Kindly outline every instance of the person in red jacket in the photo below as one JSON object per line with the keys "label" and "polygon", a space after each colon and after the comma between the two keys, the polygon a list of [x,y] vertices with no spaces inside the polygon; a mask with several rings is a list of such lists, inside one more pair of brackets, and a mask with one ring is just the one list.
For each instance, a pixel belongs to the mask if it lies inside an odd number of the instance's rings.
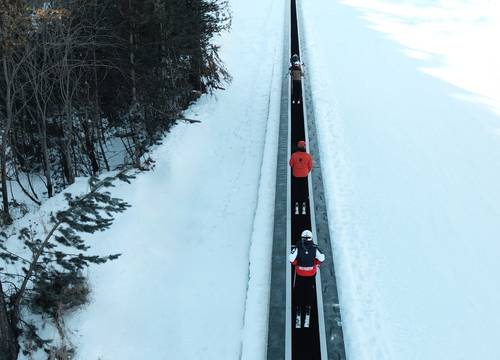
{"label": "person in red jacket", "polygon": [[294,293],[295,293],[296,317],[295,325],[297,329],[301,327],[302,313],[302,309],[305,309],[304,327],[308,327],[315,287],[315,277],[318,267],[325,259],[324,255],[312,241],[312,233],[309,229],[301,232],[301,240],[297,247],[293,249],[289,257],[290,262],[295,266]]}
{"label": "person in red jacket", "polygon": [[291,156],[289,163],[292,171],[292,194],[294,198],[292,202],[295,206],[295,214],[299,215],[299,203],[302,203],[302,214],[306,215],[306,204],[308,197],[308,187],[307,178],[313,166],[313,160],[310,154],[306,152],[306,142],[302,140],[297,142],[297,150]]}
{"label": "person in red jacket", "polygon": [[310,154],[306,152],[306,142],[302,140],[297,142],[297,151],[292,154],[289,163],[292,169],[292,175],[297,178],[306,178],[311,170],[313,166],[313,162],[312,158]]}

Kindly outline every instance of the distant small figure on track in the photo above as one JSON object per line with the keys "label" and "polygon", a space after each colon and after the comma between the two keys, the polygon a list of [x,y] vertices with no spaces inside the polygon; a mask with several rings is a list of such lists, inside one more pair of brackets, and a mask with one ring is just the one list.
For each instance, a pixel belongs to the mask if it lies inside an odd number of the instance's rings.
{"label": "distant small figure on track", "polygon": [[301,328],[302,324],[302,311],[304,310],[304,328],[309,328],[311,309],[315,287],[315,276],[317,272],[317,268],[325,259],[324,255],[313,242],[312,232],[308,229],[301,232],[301,240],[297,247],[293,248],[289,258],[290,261],[295,267],[294,289],[296,302],[295,325],[296,328]]}
{"label": "distant small figure on track", "polygon": [[289,74],[291,75],[292,79],[292,104],[298,103],[299,105],[302,100],[302,94],[301,81],[304,74],[303,67],[299,57],[297,54],[293,54],[290,60]]}

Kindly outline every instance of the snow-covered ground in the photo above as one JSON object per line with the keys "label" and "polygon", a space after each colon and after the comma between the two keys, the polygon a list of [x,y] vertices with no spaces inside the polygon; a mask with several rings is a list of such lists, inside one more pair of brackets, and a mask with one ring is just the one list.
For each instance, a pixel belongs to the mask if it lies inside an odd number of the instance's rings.
{"label": "snow-covered ground", "polygon": [[[500,82],[498,41],[500,9],[494,1],[299,0],[305,41],[302,51],[314,102],[347,350],[348,360],[500,359],[500,348],[495,344],[500,323],[499,244],[496,239],[500,229]],[[233,30],[220,38],[222,56],[235,80],[215,97],[204,97],[188,110],[186,117],[201,119],[201,124],[179,124],[154,151],[155,170],[141,174],[131,185],[121,183],[112,192],[133,206],[118,218],[110,230],[90,237],[92,251],[102,254],[123,253],[119,260],[89,269],[93,302],[65,322],[80,360],[151,359],[265,359],[280,88],[286,69],[282,68],[284,8],[286,0],[232,0]],[[37,217],[63,204],[61,194],[44,204]],[[68,190],[84,191],[84,178]]]}
{"label": "snow-covered ground", "polygon": [[325,0],[301,1],[305,32],[305,60],[312,87],[335,256],[348,358],[352,360],[469,359],[495,360],[500,358],[500,349],[497,344],[500,321],[499,244],[500,222],[500,94],[499,5],[494,1],[453,1]]}
{"label": "snow-covered ground", "polygon": [[120,259],[105,265],[92,268],[89,273],[93,290],[91,304],[67,321],[68,328],[73,330],[72,340],[77,347],[78,359],[86,360],[163,359],[214,359],[263,358],[266,350],[268,305],[278,126],[281,80],[285,71],[282,67],[284,1],[252,1],[232,0],[230,4],[233,12],[233,29],[218,40],[222,46],[222,57],[234,79],[226,91],[217,92],[216,97],[204,97],[186,113],[187,117],[202,120],[200,124],[179,124],[151,156],[157,161],[154,171],[139,175],[132,185],[122,184],[113,191],[114,195],[122,197],[132,205],[128,211],[119,216],[110,231],[92,236],[93,250],[102,253],[123,253]]}

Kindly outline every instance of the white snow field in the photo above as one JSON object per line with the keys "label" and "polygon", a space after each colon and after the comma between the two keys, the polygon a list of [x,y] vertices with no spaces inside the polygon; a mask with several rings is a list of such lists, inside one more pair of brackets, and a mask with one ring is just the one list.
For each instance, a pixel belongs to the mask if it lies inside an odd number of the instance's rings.
{"label": "white snow field", "polygon": [[[407,0],[298,0],[303,36],[302,54],[312,91],[338,283],[348,360],[500,360],[497,340],[500,327],[500,260],[500,102],[500,49],[500,5],[488,0]],[[199,124],[178,124],[153,153],[156,169],[139,175],[131,185],[120,183],[112,193],[127,200],[133,207],[118,216],[111,230],[89,237],[94,253],[123,253],[119,260],[89,269],[93,301],[65,322],[80,360],[133,360],[266,359],[266,350],[277,145],[281,81],[286,71],[282,65],[284,13],[288,0],[230,0],[234,18],[232,31],[219,39],[223,58],[235,80],[215,97],[204,96],[186,112],[186,117],[202,120]],[[38,219],[63,203],[61,194],[47,201],[33,218]],[[86,187],[80,178],[69,190],[78,193]],[[48,325],[46,337],[57,337],[55,330]]]}
{"label": "white snow field", "polygon": [[306,42],[303,51],[313,95],[336,266],[348,360],[414,360],[500,359],[498,332],[500,328],[500,260],[500,116],[499,24],[500,8],[496,1],[464,1],[300,0]]}
{"label": "white snow field", "polygon": [[123,253],[119,260],[90,269],[93,302],[66,323],[73,330],[72,341],[77,347],[77,358],[84,360],[160,359],[164,360],[264,358],[267,344],[267,328],[277,145],[281,80],[286,70],[282,68],[284,0],[264,0],[252,1],[234,0],[230,2],[233,14],[232,32],[223,35],[218,41],[222,46],[222,57],[234,79],[226,91],[218,91],[215,97],[205,96],[189,109],[185,117],[202,120],[200,124],[179,124],[153,153],[157,165],[153,171],[139,175],[132,185],[122,184],[113,191],[114,195],[125,198],[133,207],[119,216],[110,231],[92,237],[93,251],[100,253]]}

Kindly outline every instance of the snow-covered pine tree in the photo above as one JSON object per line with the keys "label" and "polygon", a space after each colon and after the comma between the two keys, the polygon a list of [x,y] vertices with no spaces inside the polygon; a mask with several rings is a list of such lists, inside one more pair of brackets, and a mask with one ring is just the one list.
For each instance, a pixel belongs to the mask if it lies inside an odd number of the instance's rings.
{"label": "snow-covered pine tree", "polygon": [[23,274],[10,274],[1,269],[0,288],[0,346],[0,360],[15,360],[19,351],[18,339],[24,335],[32,340],[32,346],[44,346],[48,344],[38,336],[36,326],[23,319],[23,315],[28,310],[27,305],[34,305],[33,310],[42,311],[54,319],[57,327],[58,316],[62,315],[64,311],[78,305],[86,297],[79,291],[70,291],[82,286],[81,271],[92,264],[101,264],[119,257],[119,253],[105,256],[87,254],[90,247],[82,237],[82,234],[89,234],[106,230],[113,222],[115,214],[124,211],[129,205],[121,199],[112,197],[106,189],[113,186],[116,179],[129,182],[133,176],[122,171],[115,175],[100,180],[93,176],[89,181],[90,191],[83,196],[75,197],[70,194],[64,194],[68,203],[68,208],[51,216],[50,225],[45,234],[39,234],[34,226],[23,228],[18,235],[30,253],[29,257],[10,252],[0,240],[0,258],[9,263],[18,263],[22,265]]}

